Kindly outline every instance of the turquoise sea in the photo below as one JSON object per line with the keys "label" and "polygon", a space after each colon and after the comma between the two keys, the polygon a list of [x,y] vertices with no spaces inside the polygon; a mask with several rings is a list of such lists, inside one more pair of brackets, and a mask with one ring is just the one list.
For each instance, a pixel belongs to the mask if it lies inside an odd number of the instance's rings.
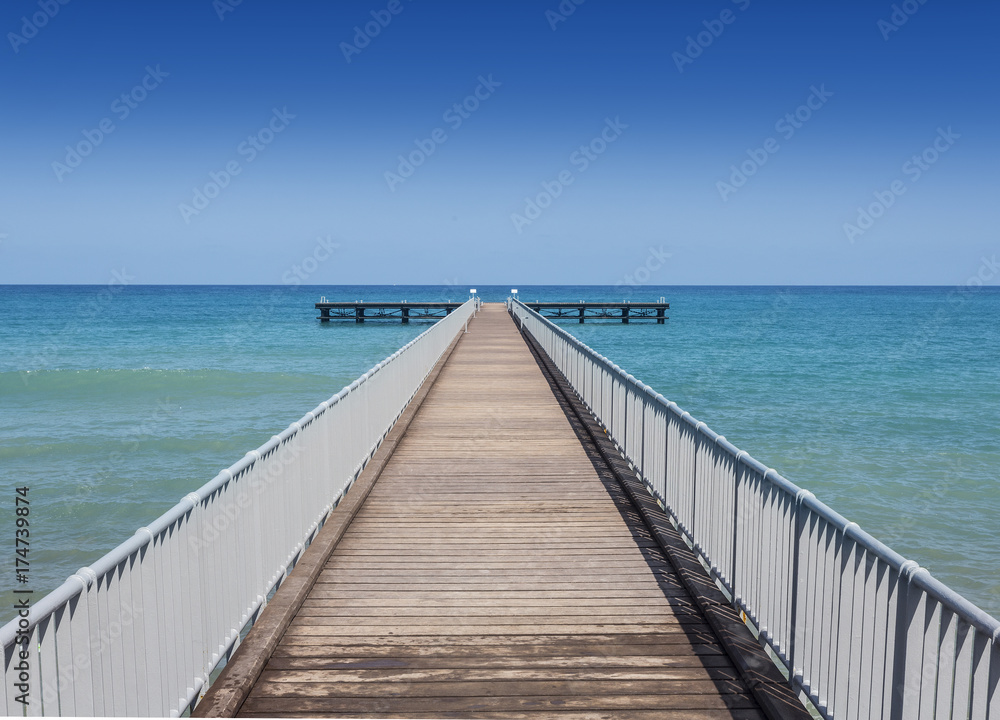
{"label": "turquoise sea", "polygon": [[[1000,606],[1000,288],[613,287],[519,287],[522,300],[654,300],[664,296],[671,305],[668,324],[566,324],[569,331],[761,460],[997,616]],[[465,286],[415,287],[0,286],[0,539],[0,604],[9,609],[14,583],[14,487],[30,486],[32,532],[31,585],[38,597],[118,544],[237,459],[275,434],[426,328],[426,323],[318,323],[312,304],[318,300],[462,300],[469,296]],[[510,287],[477,287],[484,301],[503,301]]]}

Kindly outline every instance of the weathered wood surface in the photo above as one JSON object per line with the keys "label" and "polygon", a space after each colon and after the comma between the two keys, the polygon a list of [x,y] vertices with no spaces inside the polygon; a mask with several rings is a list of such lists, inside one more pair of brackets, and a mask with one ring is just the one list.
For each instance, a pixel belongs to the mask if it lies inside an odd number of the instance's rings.
{"label": "weathered wood surface", "polygon": [[240,710],[242,716],[594,718],[763,718],[757,704],[622,489],[596,468],[503,307],[486,305],[455,350],[274,652]]}

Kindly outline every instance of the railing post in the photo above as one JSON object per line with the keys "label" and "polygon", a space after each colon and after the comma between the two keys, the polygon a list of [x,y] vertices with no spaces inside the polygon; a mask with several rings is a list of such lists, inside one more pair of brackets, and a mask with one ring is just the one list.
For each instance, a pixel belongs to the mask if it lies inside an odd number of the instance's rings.
{"label": "railing post", "polygon": [[804,584],[804,578],[800,575],[803,566],[802,557],[806,550],[802,544],[802,539],[806,531],[806,526],[808,511],[804,506],[806,500],[815,497],[812,493],[801,489],[794,499],[794,538],[793,542],[790,609],[790,637],[788,643],[789,677],[793,684],[797,683],[801,686],[804,681],[803,666],[799,659],[799,652],[800,630],[799,626],[801,601],[809,599],[801,597],[806,594],[799,591]]}
{"label": "railing post", "polygon": [[746,453],[739,450],[733,461],[734,476],[733,499],[731,561],[729,581],[732,592],[732,603],[735,608],[742,611],[739,600],[739,586],[737,580],[738,554],[740,549],[739,534],[739,519],[741,506],[740,501],[741,475],[740,466],[742,457]]}
{"label": "railing post", "polygon": [[697,549],[696,527],[698,491],[698,477],[699,453],[701,442],[701,437],[698,431],[700,423],[693,432],[693,459],[691,489],[691,514],[687,526],[688,533],[693,546]]}

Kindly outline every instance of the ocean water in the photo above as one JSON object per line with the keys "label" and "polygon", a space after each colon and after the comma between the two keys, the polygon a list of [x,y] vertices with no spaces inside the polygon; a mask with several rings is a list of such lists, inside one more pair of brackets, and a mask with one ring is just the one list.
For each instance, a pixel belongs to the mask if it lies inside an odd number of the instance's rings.
{"label": "ocean water", "polygon": [[[555,287],[519,287],[523,300],[655,300],[662,296],[672,305],[667,324],[568,323],[565,328],[763,462],[777,470],[993,614],[1000,615],[1000,338],[1000,292],[995,288],[895,288]],[[92,562],[225,468],[427,328],[424,323],[318,323],[315,300],[464,300],[466,286],[411,287],[0,286],[0,532],[13,548],[13,488],[30,486],[32,533],[32,590],[50,591],[79,568]],[[14,579],[13,552],[0,555],[0,607],[9,608]],[[478,287],[484,301],[502,301],[509,287]],[[13,615],[3,608],[0,622]]]}

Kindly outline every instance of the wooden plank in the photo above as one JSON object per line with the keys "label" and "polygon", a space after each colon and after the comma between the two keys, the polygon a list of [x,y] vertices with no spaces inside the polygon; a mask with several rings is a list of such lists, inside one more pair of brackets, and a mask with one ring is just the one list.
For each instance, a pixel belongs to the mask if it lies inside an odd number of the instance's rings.
{"label": "wooden plank", "polygon": [[[332,575],[355,574],[375,571],[395,574],[400,577],[410,577],[427,574],[443,577],[451,574],[462,575],[472,573],[520,576],[524,574],[553,576],[560,579],[570,572],[576,576],[591,575],[598,577],[610,577],[602,573],[608,566],[608,561],[595,562],[582,555],[575,558],[544,561],[526,560],[522,563],[511,561],[451,562],[428,559],[408,563],[373,560],[345,561],[341,559],[327,564],[326,571]],[[642,562],[636,555],[635,560],[619,558],[614,564],[616,571],[613,575],[637,575],[648,576],[651,571],[669,572],[670,568],[665,562],[657,561]]]}
{"label": "wooden plank", "polygon": [[[686,697],[681,707],[717,706],[714,696],[722,696],[729,707],[754,707],[741,684],[730,680],[625,680],[597,679],[550,681],[530,680],[404,682],[402,689],[399,682],[325,682],[309,678],[317,678],[318,672],[301,673],[288,671],[299,679],[286,682],[273,682],[261,677],[254,690],[254,698],[321,698],[326,700],[338,698],[398,698],[405,689],[406,699],[433,698],[509,698],[554,696],[558,698],[589,695],[599,702],[610,698],[618,708],[617,702],[636,695]],[[701,699],[709,696],[708,703]]]}
{"label": "wooden plank", "polygon": [[[638,556],[635,550],[622,547],[609,546],[580,549],[569,547],[559,550],[553,549],[546,552],[544,545],[524,544],[502,548],[483,546],[461,547],[440,546],[441,551],[446,551],[450,554],[446,557],[427,550],[419,551],[413,550],[409,544],[396,546],[393,550],[384,546],[373,549],[358,548],[344,551],[336,555],[339,563],[375,561],[405,562],[409,559],[419,559],[423,562],[432,563],[448,563],[450,557],[463,557],[478,558],[485,562],[507,562],[530,556],[552,561],[581,558],[587,558],[604,562],[622,560],[631,561]],[[649,548],[644,552],[640,549],[640,555],[645,558],[659,562],[665,562],[665,556],[657,550]]]}
{"label": "wooden plank", "polygon": [[[347,635],[338,636],[334,639],[321,633],[299,632],[288,632],[276,652],[285,644],[324,646],[331,653],[341,652],[343,648],[355,645],[389,645],[397,648],[433,646],[437,643],[444,643],[451,647],[462,645],[480,646],[494,644],[513,645],[519,639],[524,647],[547,647],[539,644],[539,634],[529,633],[518,634],[509,630],[495,634],[458,633],[408,633],[404,635],[383,633]],[[593,630],[589,632],[566,632],[564,628],[551,627],[544,633],[558,645],[572,645],[579,648],[591,641],[596,633],[608,638],[610,642],[622,643],[621,636],[640,635],[652,629],[644,627],[625,629],[612,627]],[[665,627],[655,628],[660,638],[656,644],[675,644],[679,643],[702,644],[717,643],[717,639],[707,626],[698,627],[676,625],[672,628]],[[594,651],[603,653],[603,649]]]}
{"label": "wooden plank", "polygon": [[686,647],[695,655],[718,654],[722,652],[711,632],[677,628],[674,633],[658,632],[655,636],[639,634],[565,635],[551,635],[543,639],[538,636],[457,636],[451,635],[392,637],[345,637],[332,644],[328,638],[312,635],[285,639],[271,657],[288,656],[315,656],[336,657],[361,654],[382,657],[439,656],[444,652],[450,656],[474,656],[494,654],[505,656],[586,656],[601,657],[616,655],[653,652],[651,645],[661,649],[669,647],[669,655],[687,654]]}
{"label": "wooden plank", "polygon": [[[471,720],[538,720],[542,718],[584,720],[609,720],[609,713],[598,711],[564,710],[552,708],[541,713],[534,711],[508,711],[498,712],[461,710],[423,713],[418,712],[396,713],[381,711],[373,713],[357,712],[337,713],[328,711],[322,715],[327,718],[400,718],[406,720],[438,720],[442,718],[461,718]],[[615,710],[613,720],[764,720],[765,716],[757,710],[747,709],[731,709],[722,713],[718,710],[671,709],[667,710],[637,711]],[[281,712],[278,716],[292,718],[316,717],[316,713]],[[247,712],[242,716],[253,718],[266,718],[276,716],[273,712]]]}
{"label": "wooden plank", "polygon": [[553,710],[616,711],[651,710],[712,710],[715,718],[726,718],[723,712],[735,709],[757,709],[752,700],[748,696],[718,693],[706,694],[672,694],[638,695],[624,693],[616,695],[596,696],[567,693],[560,695],[530,696],[513,689],[507,690],[518,694],[507,696],[494,695],[495,689],[488,686],[481,689],[488,695],[464,695],[456,697],[415,697],[401,691],[399,697],[296,697],[293,702],[289,697],[251,696],[244,705],[246,711],[276,717],[292,710],[326,717],[333,713],[344,713],[356,717],[360,714],[401,714],[409,718],[415,713],[431,713],[439,717],[444,713],[453,713],[466,718],[470,711],[489,711],[506,713],[520,711],[549,712]]}
{"label": "wooden plank", "polygon": [[[575,598],[555,597],[542,601],[532,595],[522,597],[496,598],[492,594],[450,593],[457,596],[450,599],[431,594],[424,594],[417,598],[412,594],[402,597],[384,597],[380,595],[372,597],[358,598],[347,596],[336,596],[337,603],[328,602],[327,596],[307,598],[301,609],[322,608],[332,614],[371,613],[391,613],[398,610],[413,610],[433,612],[437,609],[466,610],[470,612],[487,611],[508,611],[512,613],[520,612],[522,608],[542,608],[567,614],[584,614],[598,607],[604,614],[634,614],[636,610],[624,607],[625,603],[608,603],[606,598],[588,596]],[[684,611],[694,605],[675,600],[672,604],[676,611]],[[632,598],[613,595],[614,600],[627,600]],[[658,599],[658,595],[650,594],[654,599]]]}
{"label": "wooden plank", "polygon": [[615,600],[623,604],[637,602],[643,605],[664,599],[669,600],[690,598],[686,590],[679,591],[678,595],[672,596],[661,588],[627,590],[619,587],[608,587],[576,589],[559,588],[533,591],[529,593],[507,589],[498,590],[494,587],[466,588],[460,590],[451,584],[442,589],[415,588],[411,586],[401,586],[407,593],[394,596],[386,591],[386,587],[376,585],[316,584],[310,598],[345,599],[401,599],[405,602],[419,603],[424,599],[459,599],[470,602],[479,602],[485,599],[509,600],[516,599],[588,599]]}
{"label": "wooden plank", "polygon": [[[545,606],[533,601],[516,603],[509,601],[502,604],[472,605],[439,604],[433,605],[424,604],[393,607],[380,604],[359,603],[349,606],[307,599],[299,610],[298,617],[316,616],[350,618],[356,620],[367,617],[394,617],[419,618],[424,617],[465,619],[471,617],[507,618],[556,617],[573,621],[578,617],[585,617],[591,622],[597,622],[599,618],[635,618],[636,612],[625,607],[581,606],[573,602],[563,602]],[[659,608],[643,613],[641,617],[646,622],[667,620],[679,614],[698,615],[697,608],[691,605],[686,607],[675,606],[668,610]]]}
{"label": "wooden plank", "polygon": [[272,657],[265,670],[431,670],[448,669],[471,670],[497,669],[523,672],[568,668],[633,668],[645,670],[660,668],[682,668],[700,671],[704,669],[722,668],[727,672],[731,672],[726,658],[718,656],[708,657],[693,655],[668,654],[661,651],[651,654],[576,656],[568,655],[564,652],[554,656],[505,655],[501,656],[462,656],[448,655],[390,658],[309,656],[305,655]]}
{"label": "wooden plank", "polygon": [[[581,681],[653,681],[663,683],[677,682],[738,681],[739,673],[730,667],[668,667],[616,668],[605,665],[587,668],[573,667],[547,668],[533,668],[475,669],[467,667],[422,669],[406,668],[366,668],[348,669],[343,667],[298,669],[269,664],[258,680],[262,683],[304,683],[349,684],[403,682],[411,683],[424,682],[430,683],[540,681],[548,682]],[[693,685],[685,689],[691,693]]]}
{"label": "wooden plank", "polygon": [[[562,625],[558,624],[521,624],[510,626],[491,623],[481,623],[476,625],[455,624],[443,627],[451,636],[468,635],[474,636],[505,635],[514,634],[528,636],[546,634],[583,635],[620,632],[627,633],[639,633],[651,629],[664,630],[665,624],[650,626],[639,624],[611,623],[590,625],[578,623]],[[316,624],[312,618],[307,620],[296,619],[285,632],[285,638],[304,637],[324,637],[330,639],[345,637],[384,637],[403,638],[413,636],[439,636],[443,633],[442,626],[391,624],[387,622],[366,625]],[[707,624],[693,622],[690,627],[677,623],[678,632],[709,632]]]}
{"label": "wooden plank", "polygon": [[[398,578],[381,578],[368,576],[359,581],[338,580],[334,578],[317,583],[333,588],[378,589],[384,592],[394,592],[403,593],[414,590],[425,591],[431,590],[478,589],[484,592],[493,592],[498,586],[498,581],[487,578],[479,580],[467,577],[457,578],[438,578],[438,582],[410,580]],[[503,582],[501,586],[506,591],[530,592],[569,589],[587,591],[594,588],[594,583],[585,581],[572,582],[553,579],[549,581],[521,582]],[[620,579],[606,583],[620,590],[642,590],[655,591],[661,589],[655,580],[627,581]]]}

